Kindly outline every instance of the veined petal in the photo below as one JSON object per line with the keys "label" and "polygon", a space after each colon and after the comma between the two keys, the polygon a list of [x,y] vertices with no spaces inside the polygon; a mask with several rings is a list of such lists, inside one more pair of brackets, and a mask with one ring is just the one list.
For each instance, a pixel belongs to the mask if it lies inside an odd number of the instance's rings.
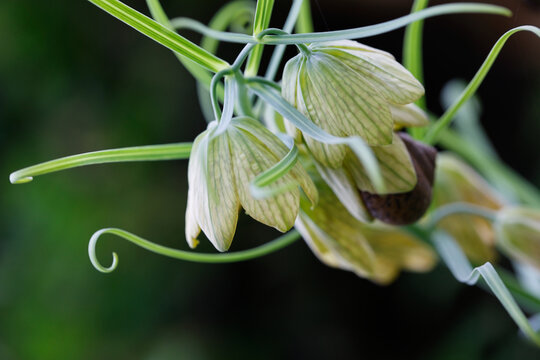
{"label": "veined petal", "polygon": [[236,228],[240,203],[237,196],[234,180],[232,164],[227,135],[223,134],[215,137],[211,137],[212,129],[207,133],[203,133],[196,152],[191,155],[188,178],[191,192],[189,207],[190,237],[194,233],[191,216],[194,216],[198,224],[208,238],[218,251],[226,251],[230,247]]}
{"label": "veined petal", "polygon": [[[251,195],[250,184],[255,177],[281,160],[273,153],[258,139],[250,133],[238,126],[231,126],[228,130],[231,153],[235,168],[231,172],[234,176],[240,202],[248,215],[260,222],[284,232],[290,229],[293,225],[299,209],[299,189],[295,188],[279,195],[266,199],[256,199]],[[277,180],[273,186],[280,187],[294,180],[290,173]]]}
{"label": "veined petal", "polygon": [[327,187],[322,189],[319,205],[314,209],[310,209],[308,204],[303,203],[301,211],[296,223],[296,227],[317,257],[327,265],[351,271],[362,277],[371,277],[374,265],[375,255],[368,243],[356,226],[358,221],[352,217],[336,198],[332,192]]}
{"label": "veined petal", "polygon": [[[298,96],[298,77],[301,65],[306,60],[301,56],[301,53],[287,62],[284,69],[282,85],[282,96],[292,105],[298,108],[297,100]],[[300,142],[302,138],[302,135],[300,131],[286,119],[284,119],[285,128],[288,134],[296,141]]]}
{"label": "veined petal", "polygon": [[[234,126],[252,134],[256,138],[276,157],[280,159],[286,156],[290,149],[274,134],[255,119],[247,117],[238,117],[233,120]],[[289,173],[304,191],[313,204],[317,203],[318,199],[318,193],[315,185],[302,165],[298,161],[289,172]]]}
{"label": "veined petal", "polygon": [[424,93],[424,88],[412,74],[387,53],[376,51],[372,48],[366,51],[364,46],[360,46],[354,50],[354,42],[350,40],[350,46],[343,46],[333,49],[329,47],[319,50],[314,46],[313,51],[322,51],[329,55],[334,56],[340,61],[344,63],[356,72],[361,76],[371,80],[373,86],[384,96],[387,101],[397,104],[405,104],[413,102],[419,99]]}
{"label": "veined petal", "polygon": [[390,108],[396,127],[420,127],[428,125],[429,121],[426,113],[420,108],[416,104],[411,103],[406,105],[395,105],[391,104]]}
{"label": "veined petal", "polygon": [[[405,145],[398,135],[394,133],[394,139],[392,145],[380,146],[374,146],[372,149],[379,163],[380,169],[386,185],[386,194],[402,193],[412,190],[416,184],[417,180],[416,173],[409,154]],[[362,164],[353,153],[349,153],[344,165],[351,174],[359,189],[371,193],[376,193],[374,188],[366,173]]]}
{"label": "veined petal", "polygon": [[185,232],[186,240],[191,248],[195,248],[199,243],[198,237],[200,233],[201,229],[197,220],[197,198],[199,197],[198,193],[201,189],[196,189],[195,184],[202,184],[204,180],[201,162],[199,160],[199,155],[201,139],[205,138],[207,136],[208,130],[206,130],[197,137],[194,141],[188,166],[188,184],[189,182],[185,220]]}
{"label": "veined petal", "polygon": [[364,222],[371,222],[373,218],[367,209],[351,176],[343,167],[334,169],[325,166],[319,163],[316,163],[317,168],[322,178],[331,189],[342,204],[349,212],[353,216],[358,220]]}
{"label": "veined petal", "polygon": [[347,136],[358,135],[365,139],[370,145],[386,145],[392,143],[392,135],[393,121],[387,102],[371,84],[366,77],[360,76],[350,68],[333,57],[323,53],[313,53],[308,59],[300,72],[300,87],[303,100],[310,118],[319,126],[330,133],[337,136]]}

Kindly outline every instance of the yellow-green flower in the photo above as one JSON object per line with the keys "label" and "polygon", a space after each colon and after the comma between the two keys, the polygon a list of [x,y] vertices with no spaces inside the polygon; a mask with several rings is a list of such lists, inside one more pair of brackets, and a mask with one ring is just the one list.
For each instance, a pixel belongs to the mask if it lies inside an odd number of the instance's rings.
{"label": "yellow-green flower", "polygon": [[431,202],[436,153],[435,149],[419,142],[402,133],[395,133],[392,145],[376,146],[371,147],[377,159],[386,187],[386,192],[382,193],[375,190],[360,161],[351,153],[347,154],[341,168],[334,168],[326,166],[319,163],[317,167],[321,175],[351,214],[360,221],[368,222],[375,218],[387,223],[397,225],[403,225],[415,222],[425,213]]}
{"label": "yellow-green flower", "polygon": [[[282,93],[285,98],[318,126],[330,134],[341,137],[357,135],[366,140],[369,145],[379,146],[392,144],[394,121],[392,112],[407,111],[399,107],[414,102],[424,94],[423,86],[402,66],[388,53],[349,40],[339,41],[313,44],[309,46],[309,54],[301,53],[290,60],[285,67],[282,84]],[[316,159],[326,166],[339,167],[347,155],[347,146],[322,144],[304,135],[304,140]],[[297,131],[288,124],[289,132],[298,135]]]}
{"label": "yellow-green flower", "polygon": [[520,207],[505,207],[498,212],[495,223],[496,239],[497,245],[509,256],[517,260],[528,264],[540,269],[540,210],[536,209]]}
{"label": "yellow-green flower", "polygon": [[[438,156],[436,175],[436,180],[434,188],[433,203],[434,208],[457,202],[463,202],[484,207],[495,210],[500,209],[503,205],[503,201],[485,180],[472,168],[456,157],[447,153],[443,153]],[[476,263],[482,263],[495,260],[496,255],[494,247],[495,240],[493,228],[487,220],[478,216],[466,214],[456,214],[447,217],[440,222],[440,226],[457,240],[467,256]]]}
{"label": "yellow-green flower", "polygon": [[386,284],[394,280],[402,269],[419,272],[430,271],[436,262],[436,256],[434,252],[429,246],[407,233],[402,231],[398,228],[385,225],[380,223],[366,224],[359,221],[352,216],[328,187],[322,181],[317,183],[320,196],[318,205],[312,209],[310,202],[302,197],[300,213],[295,226],[318,258],[324,263],[330,266],[353,272],[360,276],[381,284]]}
{"label": "yellow-green flower", "polygon": [[[190,158],[188,172],[189,189],[186,216],[186,239],[191,247],[195,247],[198,243],[197,237],[202,230],[218,251],[225,251],[230,247],[236,228],[240,207],[244,208],[247,214],[260,222],[284,232],[291,229],[298,214],[300,194],[298,187],[267,199],[255,199],[250,192],[250,183],[258,175],[274,165],[287,154],[288,148],[273,134],[261,124],[252,118],[242,117],[233,119],[226,129],[218,133],[216,123],[210,124],[207,130],[198,136],[194,142]],[[278,180],[273,186],[282,187],[292,182],[298,183],[313,202],[317,202],[317,191],[306,171],[297,163],[290,172]]]}

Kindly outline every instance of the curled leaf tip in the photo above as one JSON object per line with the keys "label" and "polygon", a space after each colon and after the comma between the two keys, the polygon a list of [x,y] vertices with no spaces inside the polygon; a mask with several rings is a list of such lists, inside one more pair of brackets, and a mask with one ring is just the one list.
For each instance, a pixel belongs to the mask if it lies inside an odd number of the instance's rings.
{"label": "curled leaf tip", "polygon": [[109,232],[113,232],[115,229],[101,229],[93,234],[89,242],[88,249],[89,257],[91,262],[95,269],[103,273],[111,273],[117,268],[118,264],[118,256],[115,251],[112,254],[112,262],[110,266],[106,267],[101,264],[97,258],[96,253],[96,245],[98,240],[102,234]]}
{"label": "curled leaf tip", "polygon": [[15,172],[11,174],[10,175],[9,177],[11,184],[22,184],[30,182],[33,180],[33,177],[29,176],[25,176],[21,177],[18,173],[19,172]]}

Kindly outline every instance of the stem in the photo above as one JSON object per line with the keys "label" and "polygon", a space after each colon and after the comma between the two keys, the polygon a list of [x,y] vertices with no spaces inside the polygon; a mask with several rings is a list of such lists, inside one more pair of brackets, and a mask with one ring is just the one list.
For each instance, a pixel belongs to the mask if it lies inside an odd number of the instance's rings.
{"label": "stem", "polygon": [[85,153],[61,158],[22,169],[15,172],[10,175],[10,182],[14,184],[19,184],[32,181],[34,176],[40,175],[81,166],[106,163],[138,161],[149,161],[166,160],[185,159],[189,157],[191,151],[192,143],[178,143],[174,144],[170,144],[132,147],[106,150]]}
{"label": "stem", "polygon": [[314,29],[311,12],[310,4],[310,0],[303,0],[298,20],[296,26],[296,33],[309,33],[314,31]]}
{"label": "stem", "polygon": [[540,29],[536,27],[529,25],[517,27],[508,31],[499,38],[478,71],[462,93],[446,111],[440,118],[428,131],[424,138],[424,142],[431,144],[435,143],[443,130],[449,126],[456,113],[460,108],[469,98],[473,96],[476,91],[483,81],[504,45],[510,36],[521,31],[529,31],[540,37]]}
{"label": "stem", "polygon": [[389,21],[373,25],[345,30],[322,32],[318,32],[306,34],[278,35],[266,35],[260,40],[264,44],[297,44],[363,38],[378,35],[395,30],[415,21],[435,16],[448,14],[461,13],[478,13],[495,14],[509,16],[511,15],[511,11],[503,7],[493,5],[470,3],[461,3],[457,4],[449,4],[434,6],[427,9]]}
{"label": "stem", "polygon": [[164,26],[117,0],[89,0],[90,2],[147,36],[161,44],[209,70],[213,72],[217,72],[229,66],[227,62],[210,53]]}
{"label": "stem", "polygon": [[[274,80],[285,51],[287,45],[279,45],[275,47],[275,48],[269,63],[265,76],[266,79],[270,80]],[[283,28],[284,31],[290,33],[293,29],[303,5],[309,1],[305,0],[294,0]]]}
{"label": "stem", "polygon": [[[257,37],[262,31],[268,28],[274,4],[274,0],[258,0],[254,19],[253,32],[253,38]],[[248,61],[245,72],[246,76],[253,76],[257,75],[259,68],[262,56],[264,45],[258,44],[254,49],[250,55]]]}
{"label": "stem", "polygon": [[[412,74],[419,81],[424,85],[422,47],[423,44],[422,37],[424,21],[420,20],[408,25],[405,31],[405,34],[403,48],[403,64]],[[427,7],[429,0],[415,0],[412,7],[411,13],[421,11]],[[425,134],[425,128],[417,128],[413,127],[408,129],[408,131],[414,139],[421,139]],[[424,95],[414,103],[424,110],[426,109],[426,100]]]}
{"label": "stem", "polygon": [[118,264],[118,255],[113,251],[113,260],[110,267],[106,267],[102,266],[97,258],[95,251],[97,242],[101,235],[106,234],[112,234],[120,237],[138,246],[157,254],[177,259],[194,262],[209,263],[225,263],[245,261],[260,257],[277,251],[291,244],[300,238],[300,234],[294,230],[289,232],[270,242],[255,248],[243,251],[220,254],[208,254],[185,251],[175,249],[156,244],[138,236],[123,230],[115,228],[108,228],[97,231],[91,238],[88,247],[90,261],[97,270],[104,273],[109,273],[115,270]]}
{"label": "stem", "polygon": [[490,209],[468,203],[461,203],[452,203],[441,207],[435,210],[431,215],[428,222],[425,227],[432,231],[440,221],[449,216],[457,214],[467,214],[476,215],[484,218],[491,221],[495,221],[496,212]]}
{"label": "stem", "polygon": [[186,29],[194,31],[211,38],[222,41],[226,42],[247,44],[248,43],[257,43],[254,37],[246,34],[215,30],[196,20],[184,17],[178,17],[171,20],[171,24],[173,28],[178,29]]}

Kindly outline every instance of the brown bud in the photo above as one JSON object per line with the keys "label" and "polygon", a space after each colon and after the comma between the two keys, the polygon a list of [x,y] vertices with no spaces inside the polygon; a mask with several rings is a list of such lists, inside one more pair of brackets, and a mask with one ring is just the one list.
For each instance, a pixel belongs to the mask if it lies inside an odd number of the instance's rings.
{"label": "brown bud", "polygon": [[386,223],[394,225],[405,225],[413,223],[422,217],[427,210],[431,202],[434,178],[435,162],[437,153],[436,149],[423,143],[416,141],[404,133],[398,133],[405,144],[410,155],[417,175],[417,183],[413,190],[405,193],[383,195],[379,195],[366,192],[361,192],[362,198],[368,210],[372,216]]}

